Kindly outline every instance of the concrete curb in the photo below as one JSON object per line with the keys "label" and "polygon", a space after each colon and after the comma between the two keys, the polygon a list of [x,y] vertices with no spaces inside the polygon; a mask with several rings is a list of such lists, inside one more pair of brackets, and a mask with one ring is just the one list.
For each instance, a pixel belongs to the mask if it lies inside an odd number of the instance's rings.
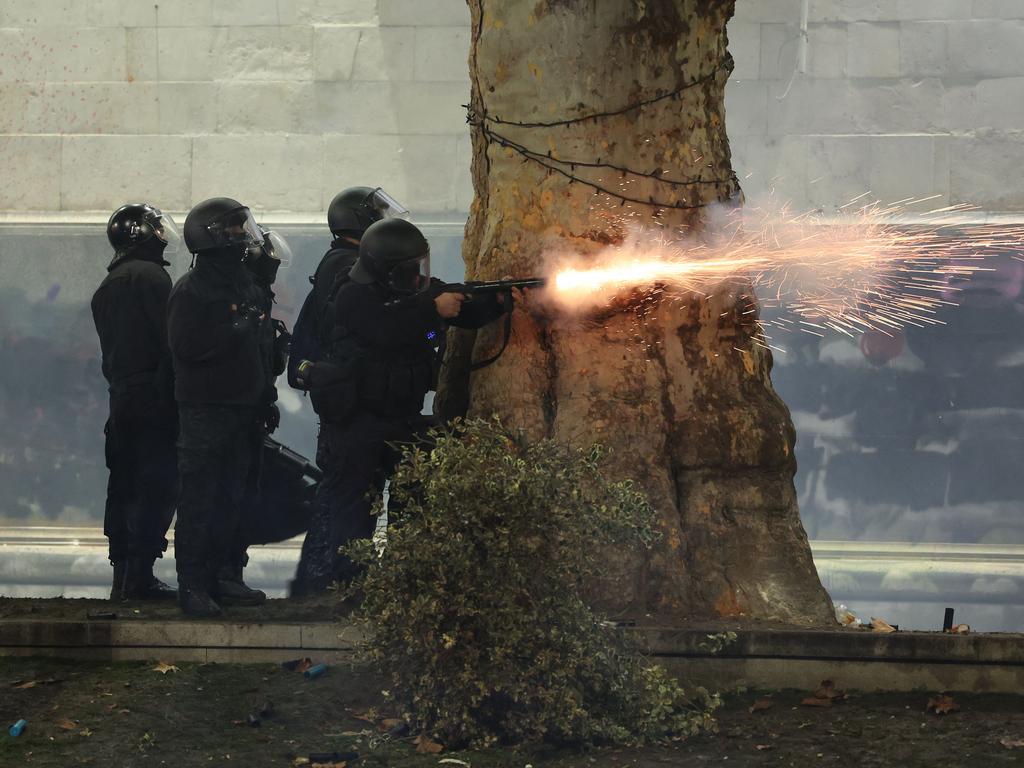
{"label": "concrete curb", "polygon": [[[715,654],[702,647],[720,629],[693,627],[676,629],[631,628],[652,660],[663,665],[687,683],[724,691],[739,687],[814,689],[822,679],[833,679],[840,687],[869,691],[939,690],[1012,693],[1024,692],[1024,635],[951,635],[911,632],[881,634],[863,630],[795,630],[737,629],[737,640]],[[0,655],[58,657],[103,660],[151,659],[232,663],[273,663],[304,656],[335,663],[351,659],[363,636],[359,629],[346,623],[316,622],[246,623],[215,621],[81,620],[4,619],[0,621]]]}

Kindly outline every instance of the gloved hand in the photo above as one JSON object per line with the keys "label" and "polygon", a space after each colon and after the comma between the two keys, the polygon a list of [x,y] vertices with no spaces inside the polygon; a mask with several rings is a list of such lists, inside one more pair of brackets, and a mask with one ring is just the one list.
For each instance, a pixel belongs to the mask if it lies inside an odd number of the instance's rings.
{"label": "gloved hand", "polygon": [[275,403],[270,403],[266,408],[264,415],[264,426],[268,435],[272,434],[278,427],[280,423],[280,411],[278,407]]}

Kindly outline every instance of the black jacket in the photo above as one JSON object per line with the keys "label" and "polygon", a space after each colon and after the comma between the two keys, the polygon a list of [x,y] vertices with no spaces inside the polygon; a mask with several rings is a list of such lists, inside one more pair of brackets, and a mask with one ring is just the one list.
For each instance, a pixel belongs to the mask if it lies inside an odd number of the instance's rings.
{"label": "black jacket", "polygon": [[171,292],[168,304],[168,335],[175,373],[175,398],[180,403],[201,404],[254,405],[264,399],[268,377],[261,339],[270,316],[268,311],[262,322],[245,322],[241,316],[249,306],[265,309],[265,296],[241,261],[228,257],[199,254],[194,268],[178,280]]}
{"label": "black jacket", "polygon": [[111,263],[108,274],[92,297],[91,308],[102,351],[102,372],[114,392],[142,383],[155,384],[161,392],[169,395],[171,383],[171,363],[167,337],[166,309],[172,281],[164,268],[164,263],[134,258],[120,258]]}
{"label": "black jacket", "polygon": [[335,301],[335,339],[328,357],[339,363],[355,363],[358,371],[360,404],[369,410],[385,416],[414,416],[421,411],[425,394],[433,388],[437,363],[437,350],[447,325],[469,328],[478,328],[500,317],[505,310],[493,295],[465,303],[458,317],[446,321],[437,314],[434,297],[445,290],[445,283],[432,279],[430,290],[409,297],[397,299],[378,286],[348,282],[341,287]]}

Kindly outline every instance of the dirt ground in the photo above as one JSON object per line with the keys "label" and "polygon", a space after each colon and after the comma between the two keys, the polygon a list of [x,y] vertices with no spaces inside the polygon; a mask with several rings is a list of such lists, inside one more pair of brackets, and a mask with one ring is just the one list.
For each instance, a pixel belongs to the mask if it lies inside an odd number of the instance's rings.
{"label": "dirt ground", "polygon": [[[418,754],[410,738],[382,734],[380,721],[391,714],[381,705],[381,682],[358,668],[335,667],[312,681],[276,665],[178,664],[176,669],[158,671],[156,662],[101,663],[0,657],[0,766],[96,766],[126,768],[137,766],[294,766],[315,752],[357,753],[347,759],[349,766],[513,768],[649,767],[718,764],[737,766],[922,766],[937,767],[1024,765],[1024,696],[954,695],[959,710],[942,716],[924,711],[933,693],[857,695],[826,708],[801,705],[808,691],[748,692],[728,695],[719,714],[720,732],[677,744],[639,749],[603,748],[579,752],[540,747]],[[16,739],[6,729],[21,717],[29,724]],[[272,708],[255,727],[247,721],[269,702]]]}

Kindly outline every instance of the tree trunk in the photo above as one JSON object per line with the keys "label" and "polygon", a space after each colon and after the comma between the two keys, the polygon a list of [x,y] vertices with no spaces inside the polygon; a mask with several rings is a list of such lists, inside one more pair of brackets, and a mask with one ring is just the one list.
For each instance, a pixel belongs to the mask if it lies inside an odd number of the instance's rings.
{"label": "tree trunk", "polygon": [[[662,297],[652,292],[583,318],[515,311],[511,344],[498,362],[469,376],[469,360],[490,356],[501,344],[500,323],[478,333],[453,333],[438,401],[446,414],[499,415],[507,425],[572,444],[599,442],[612,448],[611,470],[640,483],[659,510],[663,536],[654,551],[637,558],[615,552],[613,579],[595,589],[598,606],[615,613],[662,618],[742,616],[808,624],[828,622],[832,609],[814,568],[795,498],[794,430],[788,410],[770,385],[771,353],[752,341],[757,328],[737,300],[743,289],[732,285],[705,296]],[[740,199],[725,131],[723,93],[733,63],[726,51],[726,23],[734,11],[734,0],[470,0],[473,30],[471,54],[474,198],[463,249],[468,278],[481,279],[538,274],[550,248],[590,255],[623,238],[623,222],[701,230],[706,204]]]}

